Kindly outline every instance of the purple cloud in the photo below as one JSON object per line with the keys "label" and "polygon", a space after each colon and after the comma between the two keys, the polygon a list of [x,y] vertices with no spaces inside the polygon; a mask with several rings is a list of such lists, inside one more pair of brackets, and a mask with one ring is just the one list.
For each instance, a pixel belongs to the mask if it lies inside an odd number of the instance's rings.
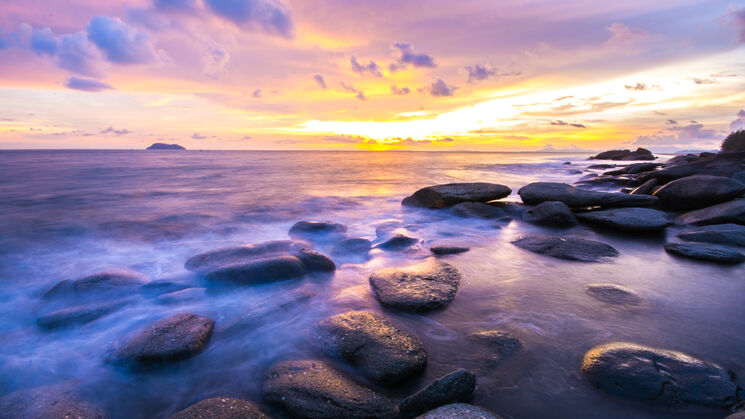
{"label": "purple cloud", "polygon": [[558,121],[552,121],[551,120],[550,125],[555,126],[569,126],[577,128],[585,128],[587,127],[583,124],[577,123],[570,123],[560,120],[556,120]]}
{"label": "purple cloud", "polygon": [[394,72],[407,67],[410,65],[417,68],[421,67],[430,68],[436,67],[436,65],[433,58],[427,54],[415,53],[411,44],[407,43],[394,43],[393,47],[397,49],[400,55],[396,62],[389,65],[390,72]]}
{"label": "purple cloud", "polygon": [[86,29],[89,40],[95,44],[105,55],[108,61],[119,64],[148,64],[156,61],[156,53],[149,36],[124,23],[118,18],[113,18],[105,16],[99,16],[91,20]]}
{"label": "purple cloud", "polygon": [[637,84],[631,85],[624,85],[625,89],[632,91],[639,91],[658,90],[662,90],[659,85],[649,85],[645,83],[639,82],[635,83]]}
{"label": "purple cloud", "polygon": [[110,126],[106,129],[99,132],[102,134],[113,134],[117,136],[118,136],[126,135],[131,133],[133,132],[127,129],[121,129],[117,130]]}
{"label": "purple cloud", "polygon": [[420,91],[429,92],[432,96],[439,97],[444,97],[453,96],[458,87],[449,85],[443,80],[438,78],[428,87],[420,89]]}
{"label": "purple cloud", "polygon": [[196,132],[190,137],[193,139],[201,140],[208,139],[208,137],[197,132]]}
{"label": "purple cloud", "polygon": [[745,7],[740,9],[730,8],[727,15],[736,28],[738,32],[738,41],[741,43],[745,43]]}
{"label": "purple cloud", "polygon": [[350,60],[350,64],[353,71],[356,73],[363,75],[368,73],[376,77],[382,77],[382,73],[380,72],[380,68],[377,63],[371,60],[368,64],[360,64],[355,56],[352,56]]}
{"label": "purple cloud", "polygon": [[251,95],[254,98],[260,98],[262,95],[262,90],[260,89],[255,89]]}
{"label": "purple cloud", "polygon": [[158,10],[166,12],[189,12],[197,10],[198,5],[197,0],[153,0],[153,6]]}
{"label": "purple cloud", "polygon": [[324,78],[319,74],[315,74],[313,77],[314,81],[324,90],[328,89],[327,88],[327,85]]}
{"label": "purple cloud", "polygon": [[465,68],[468,73],[468,83],[486,80],[488,78],[497,74],[497,71],[494,69],[490,69],[484,66],[478,64],[474,66],[466,66]]}
{"label": "purple cloud", "polygon": [[410,93],[411,91],[409,87],[398,87],[397,85],[394,85],[390,86],[390,91],[395,95],[406,95]]}
{"label": "purple cloud", "polygon": [[740,110],[737,114],[737,119],[731,122],[730,127],[731,131],[736,131],[741,129],[745,129],[745,110]]}
{"label": "purple cloud", "polygon": [[31,50],[37,54],[42,56],[45,55],[53,56],[56,54],[58,46],[58,42],[57,38],[51,29],[47,27],[43,28],[33,28],[30,40]]}
{"label": "purple cloud", "polygon": [[282,36],[290,39],[294,33],[294,25],[289,12],[284,5],[276,1],[252,0],[205,0],[205,5],[216,14],[233,22],[240,27],[252,29],[258,27],[263,31],[268,33]]}
{"label": "purple cloud", "polygon": [[64,84],[67,88],[78,90],[90,92],[96,92],[113,89],[113,87],[107,83],[93,79],[82,78],[73,76],[68,78]]}

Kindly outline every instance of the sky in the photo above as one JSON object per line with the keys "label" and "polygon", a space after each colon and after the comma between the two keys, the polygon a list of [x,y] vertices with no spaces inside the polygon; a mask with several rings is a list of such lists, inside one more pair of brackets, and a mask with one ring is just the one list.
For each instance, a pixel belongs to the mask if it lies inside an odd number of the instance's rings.
{"label": "sky", "polygon": [[178,143],[190,149],[514,151],[579,151],[645,147],[657,152],[716,149],[730,131],[745,128],[745,1],[689,0],[501,0],[323,0],[1,0],[0,5],[0,149],[141,149],[155,142]]}

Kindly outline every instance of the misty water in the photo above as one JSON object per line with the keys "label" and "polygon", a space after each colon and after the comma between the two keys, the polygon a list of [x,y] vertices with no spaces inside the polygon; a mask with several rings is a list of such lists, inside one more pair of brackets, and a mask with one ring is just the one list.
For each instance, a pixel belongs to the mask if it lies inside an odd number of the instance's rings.
{"label": "misty water", "polygon": [[[205,398],[219,396],[243,397],[261,404],[261,379],[268,366],[283,360],[323,358],[309,342],[310,325],[330,315],[357,308],[382,313],[419,335],[430,357],[424,374],[399,387],[378,387],[344,364],[331,359],[335,366],[397,400],[454,369],[467,368],[477,373],[478,387],[473,402],[508,418],[551,417],[619,418],[636,417],[725,417],[726,411],[702,408],[674,409],[657,408],[613,398],[591,387],[579,373],[583,354],[597,344],[621,340],[685,352],[745,375],[745,269],[674,258],[663,251],[664,235],[627,235],[581,226],[561,231],[520,222],[455,218],[446,212],[402,208],[401,199],[422,187],[439,183],[478,181],[500,183],[513,188],[513,202],[518,188],[533,181],[575,182],[587,173],[587,154],[507,153],[124,151],[2,151],[0,157],[0,394],[57,382],[76,389],[115,418],[162,418]],[[376,230],[392,229],[423,240],[421,247],[405,252],[372,251],[368,260],[335,259],[338,269],[331,277],[313,277],[264,285],[229,287],[212,284],[183,266],[193,254],[231,245],[287,239],[288,228],[300,220],[327,220],[347,224],[349,236],[377,240]],[[460,269],[464,277],[454,302],[442,310],[415,315],[381,308],[371,291],[367,277],[378,268],[409,266],[432,257],[429,248],[434,243],[470,246],[470,252],[440,258]],[[118,310],[86,325],[47,331],[37,326],[36,317],[50,309],[42,295],[61,280],[74,279],[111,267],[138,271],[160,284],[138,294]],[[152,322],[185,311],[214,318],[216,329],[206,350],[193,358],[151,371],[134,371],[109,362],[113,344]],[[620,256],[611,262],[593,264],[558,260],[521,250],[509,242],[525,233],[571,234],[608,243],[620,251]],[[486,362],[489,354],[466,338],[472,332],[497,329],[508,331],[524,340],[523,350],[496,366]],[[615,283],[637,290],[644,302],[633,307],[600,302],[584,292],[587,283]],[[162,292],[194,288],[185,298],[162,298]],[[317,250],[329,255],[329,247],[315,246]]]}

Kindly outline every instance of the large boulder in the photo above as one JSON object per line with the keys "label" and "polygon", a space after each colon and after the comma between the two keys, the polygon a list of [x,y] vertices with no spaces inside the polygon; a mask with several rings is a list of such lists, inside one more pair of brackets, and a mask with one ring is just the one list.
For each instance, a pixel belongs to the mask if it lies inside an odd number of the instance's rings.
{"label": "large boulder", "polygon": [[446,404],[469,401],[476,387],[476,377],[474,373],[465,369],[459,369],[436,380],[414,394],[404,399],[399,406],[402,417],[413,417]]}
{"label": "large boulder", "polygon": [[721,224],[717,225],[702,226],[698,228],[686,230],[678,234],[678,237],[686,241],[712,243],[726,245],[745,246],[745,226],[734,224]]}
{"label": "large boulder", "polygon": [[217,249],[195,255],[187,260],[185,264],[186,269],[197,273],[204,274],[219,267],[272,256],[276,256],[286,254],[293,254],[309,245],[305,242],[286,240],[278,240],[254,244],[242,245]]}
{"label": "large boulder", "polygon": [[334,246],[332,252],[333,255],[367,255],[370,251],[372,247],[372,243],[369,239],[361,238],[348,238],[341,241]]}
{"label": "large boulder", "polygon": [[453,266],[444,262],[427,262],[405,268],[389,268],[378,270],[370,276],[369,281],[378,299],[384,306],[403,310],[420,311],[440,308],[449,304],[455,297],[462,276],[459,270]]}
{"label": "large boulder", "polygon": [[512,192],[510,188],[503,185],[488,183],[454,183],[431,186],[423,188],[403,200],[402,205],[435,209],[451,206],[461,202],[487,202],[503,198],[507,196]]}
{"label": "large boulder", "polygon": [[641,160],[652,160],[657,159],[650,150],[639,147],[637,150],[633,151],[627,149],[619,150],[613,150],[602,152],[594,156],[590,157],[590,159],[603,160],[620,160],[624,161]]}
{"label": "large boulder", "polygon": [[629,288],[615,284],[599,283],[594,284],[588,284],[586,290],[587,294],[603,302],[618,305],[636,305],[642,300],[635,291]]}
{"label": "large boulder", "polygon": [[78,299],[100,299],[101,297],[112,296],[120,297],[126,294],[132,294],[136,292],[149,281],[147,277],[140,273],[123,269],[117,269],[104,271],[75,280],[64,280],[55,285],[54,287],[45,293],[44,298],[70,297]]}
{"label": "large boulder", "polygon": [[677,255],[693,259],[722,263],[740,263],[745,261],[745,255],[735,250],[723,246],[701,243],[668,243],[663,246],[667,252]]}
{"label": "large boulder", "polygon": [[351,364],[357,366],[366,376],[375,381],[387,384],[397,383],[423,370],[427,361],[427,353],[418,337],[379,315],[362,311],[352,311],[329,317],[314,325],[315,342],[329,355],[342,358]]}
{"label": "large boulder", "polygon": [[745,199],[738,199],[732,201],[693,211],[680,215],[676,221],[680,224],[708,225],[730,223],[745,225]]}
{"label": "large boulder", "polygon": [[525,204],[532,205],[537,205],[543,202],[550,201],[560,201],[570,207],[591,207],[595,206],[610,207],[647,206],[657,204],[658,198],[646,195],[633,195],[618,193],[611,193],[581,190],[569,185],[561,183],[537,182],[522,187],[518,192]]}
{"label": "large boulder", "polygon": [[511,242],[516,246],[529,251],[561,259],[572,260],[584,262],[600,262],[608,260],[610,258],[618,256],[618,251],[611,246],[600,242],[578,238],[540,235],[534,236],[521,236]]}
{"label": "large boulder", "polygon": [[288,361],[279,363],[268,370],[265,375],[262,389],[263,397],[266,402],[277,405],[294,417],[319,418],[397,418],[399,409],[393,401],[378,393],[351,380],[322,361],[305,360],[303,361]]}
{"label": "large boulder", "polygon": [[417,417],[416,419],[500,419],[502,418],[492,412],[480,407],[468,404],[460,403],[452,403],[430,411]]}
{"label": "large boulder", "polygon": [[582,366],[582,372],[592,385],[612,395],[632,400],[668,406],[682,407],[689,404],[724,408],[735,403],[737,387],[727,370],[717,365],[708,363],[680,352],[649,347],[632,343],[620,342],[604,344],[593,348],[585,354]]}
{"label": "large boulder", "polygon": [[702,175],[696,175],[675,180],[666,184],[655,192],[654,196],[658,197],[662,206],[672,210],[688,210],[706,207],[728,201],[745,193],[745,184],[731,178],[726,177]]}
{"label": "large boulder", "polygon": [[554,227],[570,227],[578,224],[577,219],[567,205],[559,201],[547,201],[541,203],[534,207],[523,212],[522,217],[523,220],[532,223]]}
{"label": "large boulder", "polygon": [[296,256],[283,255],[248,261],[249,262],[231,264],[219,267],[207,272],[206,278],[215,281],[231,282],[245,284],[255,284],[280,281],[304,277],[308,272],[301,259]]}
{"label": "large boulder", "polygon": [[0,398],[0,417],[18,419],[56,419],[60,418],[89,419],[103,419],[108,417],[103,410],[79,397],[64,385],[52,385],[13,392]]}
{"label": "large boulder", "polygon": [[702,154],[692,162],[679,164],[666,167],[660,170],[652,171],[640,174],[639,180],[643,182],[653,178],[657,179],[663,184],[677,179],[695,175],[704,175],[730,177],[735,177],[737,173],[745,169],[745,152],[734,153]]}
{"label": "large boulder", "polygon": [[654,170],[658,167],[663,165],[660,163],[636,163],[634,164],[627,165],[619,169],[609,171],[602,173],[605,175],[615,176],[629,174],[636,174],[640,173],[647,172]]}
{"label": "large boulder", "polygon": [[41,315],[37,319],[37,325],[44,329],[55,329],[77,325],[84,325],[115,311],[123,306],[128,302],[120,300],[118,301],[70,306]]}
{"label": "large boulder", "polygon": [[253,403],[249,401],[240,399],[219,397],[216,397],[204,400],[174,414],[167,419],[271,419],[266,415]]}
{"label": "large boulder", "polygon": [[662,231],[672,222],[664,212],[646,208],[619,208],[606,210],[585,212],[576,214],[577,218],[583,221],[625,231],[644,232],[649,232]]}
{"label": "large boulder", "polygon": [[174,315],[154,323],[135,333],[116,349],[115,356],[117,360],[124,362],[132,362],[144,364],[150,364],[183,360],[194,356],[201,352],[207,345],[212,334],[214,321],[206,317],[188,313]]}
{"label": "large boulder", "polygon": [[346,237],[347,227],[343,224],[327,221],[301,221],[296,223],[290,228],[289,233],[291,238],[305,240],[316,242],[322,242],[339,241]]}

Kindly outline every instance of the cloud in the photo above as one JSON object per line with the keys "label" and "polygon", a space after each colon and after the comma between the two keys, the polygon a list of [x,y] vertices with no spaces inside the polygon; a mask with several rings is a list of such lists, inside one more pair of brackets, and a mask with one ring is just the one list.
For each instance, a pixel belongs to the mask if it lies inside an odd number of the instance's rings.
{"label": "cloud", "polygon": [[323,77],[319,74],[315,74],[313,77],[314,81],[324,90],[328,89],[325,81]]}
{"label": "cloud", "polygon": [[555,126],[569,126],[577,128],[585,128],[587,127],[583,124],[577,123],[570,123],[560,120],[556,120],[558,121],[552,121],[551,120],[550,125]]}
{"label": "cloud", "polygon": [[409,87],[398,87],[397,85],[394,85],[390,86],[390,91],[395,95],[406,95],[410,93],[411,91]]}
{"label": "cloud", "polygon": [[738,41],[741,43],[745,43],[745,7],[738,9],[731,6],[727,13],[727,18],[728,16],[730,22],[734,25],[737,30],[738,34]]}
{"label": "cloud", "polygon": [[260,98],[262,95],[262,90],[258,88],[254,90],[251,95],[254,98]]}
{"label": "cloud", "polygon": [[730,126],[730,130],[732,131],[736,131],[741,129],[745,129],[745,110],[740,110],[737,114],[737,119],[731,122]]}
{"label": "cloud", "polygon": [[637,44],[649,41],[655,38],[655,37],[644,31],[632,29],[621,23],[617,22],[605,27],[611,33],[611,37],[608,41],[608,44],[617,47],[630,49]]}
{"label": "cloud", "polygon": [[205,5],[216,14],[231,21],[242,28],[252,30],[259,29],[267,33],[284,37],[291,38],[294,34],[294,24],[290,13],[285,6],[277,1],[271,0],[204,0]]}
{"label": "cloud", "polygon": [[366,101],[367,99],[367,98],[362,91],[358,91],[356,95],[355,96],[358,100],[362,101]]}
{"label": "cloud", "polygon": [[371,60],[366,64],[360,64],[355,56],[351,56],[350,63],[352,70],[356,73],[363,75],[368,73],[376,77],[382,77],[382,73],[380,72],[380,68],[377,63]]}
{"label": "cloud", "polygon": [[108,61],[119,64],[146,64],[155,62],[158,58],[149,36],[128,25],[119,19],[106,16],[100,16],[92,19],[86,28],[88,39],[96,45],[104,54]]}
{"label": "cloud", "polygon": [[362,144],[366,143],[368,139],[364,137],[360,136],[346,135],[334,135],[330,136],[327,136],[323,138],[326,141],[335,143],[350,144]]}
{"label": "cloud", "polygon": [[92,92],[96,92],[113,89],[113,87],[107,83],[97,80],[93,79],[83,78],[72,76],[67,79],[64,84],[67,88],[78,90]]}
{"label": "cloud", "polygon": [[465,68],[468,73],[468,83],[486,80],[488,78],[497,74],[496,69],[490,69],[484,66],[478,64],[474,66],[466,66]]}
{"label": "cloud", "polygon": [[352,85],[346,84],[344,81],[340,82],[342,89],[346,92],[353,93],[357,94],[355,96],[358,100],[362,101],[366,101],[368,99],[367,98],[362,91],[356,88]]}
{"label": "cloud", "polygon": [[242,137],[241,136],[241,140],[249,140],[253,138],[254,137],[246,135]]}
{"label": "cloud", "polygon": [[692,80],[695,84],[699,85],[710,84],[714,84],[717,82],[716,81],[712,79],[709,79],[699,78],[694,77],[689,80]]}
{"label": "cloud", "polygon": [[231,56],[227,50],[219,46],[216,46],[211,48],[207,55],[202,58],[202,68],[205,75],[212,77],[216,77],[221,74],[231,58]]}
{"label": "cloud", "polygon": [[416,68],[434,68],[436,65],[433,58],[427,54],[415,53],[411,44],[407,43],[394,43],[393,46],[398,52],[400,54],[395,63],[389,64],[389,70],[392,72],[406,68],[410,65]]}
{"label": "cloud", "polygon": [[638,82],[634,85],[624,85],[624,86],[627,90],[634,91],[639,91],[658,90],[662,90],[660,86],[658,85],[649,85],[645,83]]}
{"label": "cloud", "polygon": [[452,142],[456,141],[452,138],[448,137],[442,137],[444,138],[440,138],[433,140],[436,142]]}
{"label": "cloud", "polygon": [[438,78],[428,87],[420,89],[420,91],[429,92],[432,96],[439,97],[444,97],[453,96],[458,87],[449,85],[443,80]]}
{"label": "cloud", "polygon": [[32,51],[41,56],[46,55],[53,56],[56,54],[58,46],[58,42],[57,38],[51,29],[47,27],[43,28],[33,28],[30,40],[30,46]]}
{"label": "cloud", "polygon": [[121,129],[117,130],[110,126],[104,130],[100,131],[101,134],[113,134],[117,136],[118,136],[126,135],[131,133],[133,132],[127,129]]}
{"label": "cloud", "polygon": [[192,139],[201,140],[207,139],[210,137],[201,134],[197,132],[194,132],[191,137]]}
{"label": "cloud", "polygon": [[158,10],[166,12],[189,12],[197,10],[198,6],[197,0],[153,0],[153,6]]}
{"label": "cloud", "polygon": [[99,51],[96,48],[87,38],[84,33],[80,32],[75,34],[61,36],[55,60],[57,66],[73,73],[91,77],[100,77],[103,73],[99,60],[101,59]]}
{"label": "cloud", "polygon": [[678,122],[674,120],[670,119],[666,121],[666,124],[671,125],[678,125]]}
{"label": "cloud", "polygon": [[663,129],[652,135],[640,136],[633,143],[633,145],[664,146],[671,146],[684,147],[693,144],[706,144],[706,146],[711,146],[720,141],[721,133],[715,130],[708,129],[704,129],[704,125],[699,123],[693,123],[685,126],[676,125]]}

